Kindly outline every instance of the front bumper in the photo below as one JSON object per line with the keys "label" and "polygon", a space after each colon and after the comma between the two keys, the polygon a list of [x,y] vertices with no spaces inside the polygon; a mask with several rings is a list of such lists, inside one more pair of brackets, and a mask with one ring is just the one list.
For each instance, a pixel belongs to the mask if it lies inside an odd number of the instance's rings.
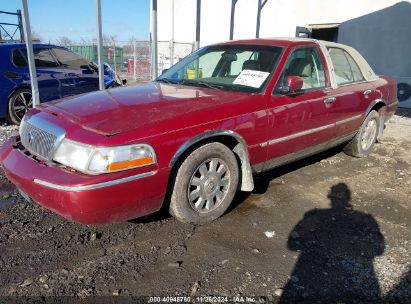
{"label": "front bumper", "polygon": [[131,172],[118,172],[121,174],[111,174],[92,176],[66,170],[57,166],[43,163],[37,161],[14,146],[16,138],[12,137],[0,148],[0,161],[9,180],[25,193],[33,200],[48,209],[68,219],[85,224],[103,224],[128,220],[152,213],[159,210],[162,205],[166,191],[169,169],[148,168]]}

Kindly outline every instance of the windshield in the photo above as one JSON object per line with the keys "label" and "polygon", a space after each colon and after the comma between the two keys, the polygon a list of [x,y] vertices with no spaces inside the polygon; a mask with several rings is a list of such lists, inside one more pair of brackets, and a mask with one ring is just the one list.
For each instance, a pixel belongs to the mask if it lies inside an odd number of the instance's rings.
{"label": "windshield", "polygon": [[161,82],[207,87],[217,89],[239,91],[256,93],[261,92],[269,80],[279,60],[282,51],[281,47],[272,46],[250,45],[215,45],[204,47],[188,56],[173,66],[155,80]]}

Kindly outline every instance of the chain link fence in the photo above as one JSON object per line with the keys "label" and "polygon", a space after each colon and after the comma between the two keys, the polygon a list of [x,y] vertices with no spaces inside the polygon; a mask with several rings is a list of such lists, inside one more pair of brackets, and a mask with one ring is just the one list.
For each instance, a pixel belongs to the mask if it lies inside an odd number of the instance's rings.
{"label": "chain link fence", "polygon": [[[128,78],[138,82],[143,81],[147,81],[152,78],[151,71],[151,49],[149,41],[134,41],[132,46],[128,45],[123,47],[123,55],[127,63]],[[163,41],[158,41],[158,68],[159,74],[163,70],[168,68],[189,54],[193,52],[194,48],[194,43]]]}
{"label": "chain link fence", "polygon": [[[109,64],[122,79],[126,79],[128,83],[149,81],[153,78],[151,74],[152,73],[151,62],[151,46],[149,40],[135,40],[131,39],[127,41],[118,40],[111,37],[103,37],[103,61]],[[160,74],[165,69],[167,69],[194,51],[194,43],[187,42],[169,41],[158,41],[158,73]],[[75,42],[65,37],[57,40],[55,44],[63,46],[85,57],[89,60],[97,63],[98,59],[97,44],[95,39],[82,39]]]}

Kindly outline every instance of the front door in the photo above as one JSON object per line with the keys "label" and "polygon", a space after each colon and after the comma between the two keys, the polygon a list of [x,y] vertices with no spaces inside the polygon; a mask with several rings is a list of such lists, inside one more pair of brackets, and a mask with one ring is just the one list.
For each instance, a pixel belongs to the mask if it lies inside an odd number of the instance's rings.
{"label": "front door", "polygon": [[[334,122],[332,117],[328,113],[329,101],[333,99],[333,92],[330,88],[329,76],[326,72],[324,60],[317,46],[314,45],[295,48],[297,49],[292,50],[281,73],[269,102],[269,113],[270,119],[268,135],[269,140],[266,142],[269,160],[264,168],[265,169],[276,166],[284,157],[297,154],[301,151],[325,143],[333,138],[334,130]],[[301,90],[295,93],[282,93],[281,87],[285,85],[288,76],[299,76],[303,81],[303,86]]]}

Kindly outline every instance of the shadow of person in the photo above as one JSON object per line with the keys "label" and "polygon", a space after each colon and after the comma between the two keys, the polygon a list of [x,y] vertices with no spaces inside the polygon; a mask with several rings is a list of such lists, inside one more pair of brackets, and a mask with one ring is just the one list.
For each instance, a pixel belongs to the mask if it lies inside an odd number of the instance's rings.
{"label": "shadow of person", "polygon": [[351,197],[351,192],[345,183],[340,183],[331,187],[329,194],[331,209],[314,209],[307,212],[304,217],[294,228],[288,237],[288,249],[299,252],[300,256],[284,289],[279,303],[334,303],[371,302],[376,303],[380,302],[380,293],[379,284],[374,272],[373,263],[374,257],[382,254],[384,250],[384,239],[374,218],[370,215],[359,211],[355,211],[350,203]]}
{"label": "shadow of person", "polygon": [[409,266],[407,271],[403,274],[400,280],[388,293],[385,297],[385,301],[386,303],[399,304],[403,304],[410,303],[411,295],[411,266]]}

